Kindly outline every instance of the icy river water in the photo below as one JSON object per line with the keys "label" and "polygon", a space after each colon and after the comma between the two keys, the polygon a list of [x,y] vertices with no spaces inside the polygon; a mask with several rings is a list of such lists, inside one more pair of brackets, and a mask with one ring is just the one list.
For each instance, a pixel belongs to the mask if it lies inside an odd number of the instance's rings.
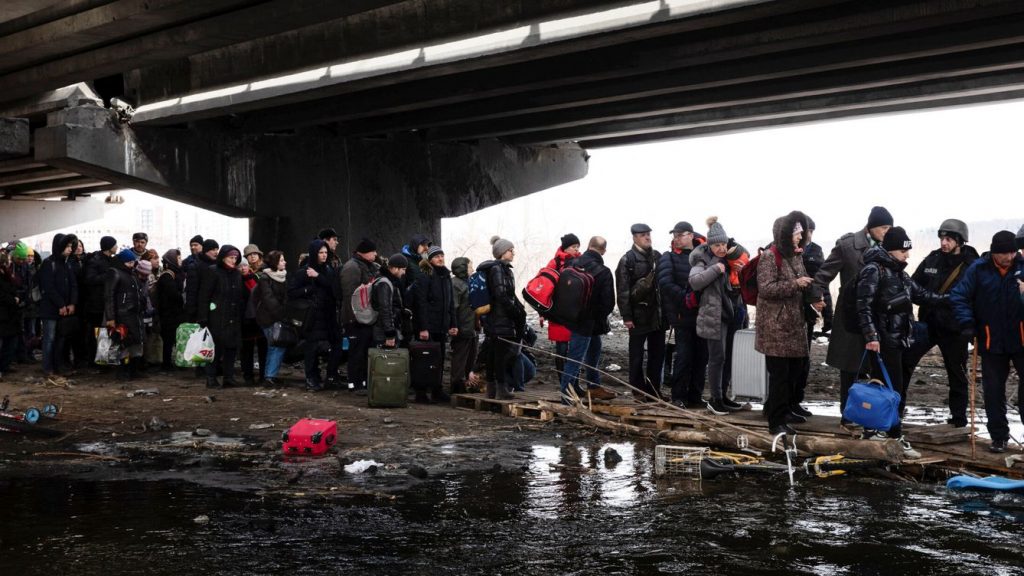
{"label": "icy river water", "polygon": [[[522,447],[520,465],[479,472],[434,476],[402,491],[391,501],[368,497],[329,500],[213,487],[177,479],[85,480],[5,477],[0,483],[0,575],[214,574],[233,575],[270,574],[518,574],[858,574],[1024,574],[1024,495],[948,491],[943,485],[898,483],[864,477],[804,478],[792,487],[785,476],[742,476],[700,481],[654,475],[654,445],[596,439],[589,443],[538,443]],[[621,462],[606,465],[603,455],[611,447],[623,457]]]}

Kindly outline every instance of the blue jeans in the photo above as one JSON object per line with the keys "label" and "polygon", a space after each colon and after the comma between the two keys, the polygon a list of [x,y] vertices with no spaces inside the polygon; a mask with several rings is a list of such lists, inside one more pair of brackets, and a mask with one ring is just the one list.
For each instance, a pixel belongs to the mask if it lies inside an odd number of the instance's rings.
{"label": "blue jeans", "polygon": [[520,353],[512,364],[507,370],[505,384],[515,391],[525,391],[525,384],[533,379],[536,375],[536,366],[524,353]]}
{"label": "blue jeans", "polygon": [[560,382],[562,394],[566,393],[569,385],[576,380],[581,368],[581,361],[587,365],[586,379],[590,388],[596,387],[600,380],[600,374],[597,369],[600,359],[602,347],[602,341],[601,336],[586,336],[573,332],[570,341],[567,355],[569,359],[565,364],[565,369],[561,376]]}
{"label": "blue jeans", "polygon": [[56,372],[57,364],[60,358],[63,347],[63,342],[64,338],[57,337],[57,319],[42,319],[42,368],[45,373],[51,374]]}
{"label": "blue jeans", "polygon": [[[264,377],[276,377],[278,373],[287,349],[283,347],[268,346],[266,357],[266,365],[264,368]],[[270,332],[271,328],[264,328],[262,330],[268,343],[271,341]]]}

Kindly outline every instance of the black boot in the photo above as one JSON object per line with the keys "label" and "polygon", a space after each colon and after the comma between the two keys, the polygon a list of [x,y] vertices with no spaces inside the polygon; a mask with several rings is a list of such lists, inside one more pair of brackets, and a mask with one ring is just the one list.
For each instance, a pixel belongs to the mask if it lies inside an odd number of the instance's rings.
{"label": "black boot", "polygon": [[495,399],[502,400],[509,400],[515,398],[511,392],[508,388],[506,384],[502,382],[495,383]]}
{"label": "black boot", "polygon": [[431,399],[433,403],[437,404],[446,403],[450,403],[451,399],[449,395],[444,391],[442,385],[438,385],[432,389],[431,394]]}
{"label": "black boot", "polygon": [[206,388],[220,389],[223,387],[216,377],[206,377]]}
{"label": "black boot", "polygon": [[486,397],[489,399],[494,399],[496,396],[497,385],[491,381],[486,381]]}

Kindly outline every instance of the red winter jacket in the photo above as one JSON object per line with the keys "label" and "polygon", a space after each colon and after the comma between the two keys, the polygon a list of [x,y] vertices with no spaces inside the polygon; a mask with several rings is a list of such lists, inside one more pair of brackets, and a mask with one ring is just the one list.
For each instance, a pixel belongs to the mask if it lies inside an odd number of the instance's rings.
{"label": "red winter jacket", "polygon": [[[571,331],[565,326],[548,321],[548,340],[555,342],[569,342],[571,338]],[[567,262],[577,257],[564,251],[560,247],[553,258],[546,266],[560,272]]]}

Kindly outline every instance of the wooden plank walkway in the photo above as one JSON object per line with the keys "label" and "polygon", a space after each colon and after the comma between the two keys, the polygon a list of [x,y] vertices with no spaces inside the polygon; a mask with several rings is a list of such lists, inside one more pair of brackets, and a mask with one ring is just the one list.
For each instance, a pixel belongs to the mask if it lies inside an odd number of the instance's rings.
{"label": "wooden plank walkway", "polygon": [[[948,424],[934,425],[905,424],[904,435],[922,455],[921,459],[903,462],[904,465],[940,465],[948,469],[969,471],[982,474],[994,473],[1015,478],[1024,478],[1024,462],[1011,463],[1012,467],[1007,465],[1007,457],[1023,452],[1012,448],[1002,455],[988,452],[988,440],[983,438],[976,439],[976,456],[971,458],[969,428],[954,428]],[[694,411],[705,418],[699,420],[691,417],[684,411],[655,404],[642,404],[627,396],[621,396],[610,401],[593,401],[588,405],[593,413],[612,421],[653,430],[706,430],[713,426],[713,421],[723,421],[757,432],[767,434],[767,423],[760,410],[749,410],[713,417],[704,410]],[[536,386],[525,392],[517,392],[511,400],[488,399],[483,393],[454,394],[451,401],[455,407],[496,412],[508,417],[533,419],[546,422],[554,419],[557,414],[540,406],[540,401],[557,403],[561,400],[558,390],[548,386]],[[853,440],[857,431],[840,427],[840,418],[831,416],[813,416],[805,423],[792,426],[799,434]]]}

